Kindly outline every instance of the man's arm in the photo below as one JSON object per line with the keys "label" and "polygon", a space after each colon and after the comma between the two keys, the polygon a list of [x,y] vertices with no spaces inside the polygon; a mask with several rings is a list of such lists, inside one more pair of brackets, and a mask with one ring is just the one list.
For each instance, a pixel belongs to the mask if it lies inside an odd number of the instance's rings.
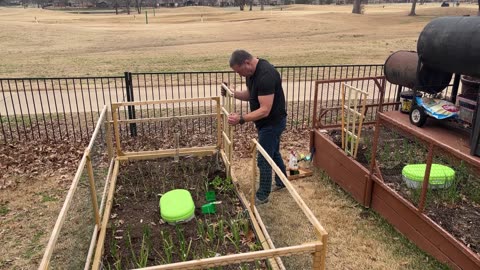
{"label": "man's arm", "polygon": [[260,108],[254,111],[247,114],[243,115],[245,122],[256,121],[260,119],[264,118],[268,116],[271,110],[274,98],[274,94],[269,94],[271,95],[259,96],[258,95],[258,99],[260,104]]}
{"label": "man's arm", "polygon": [[248,101],[250,98],[250,94],[248,90],[242,91],[237,91],[233,90],[234,98],[244,101]]}
{"label": "man's arm", "polygon": [[[244,101],[248,101],[250,98],[250,94],[248,90],[242,91],[237,91],[235,90],[235,86],[231,85],[233,86],[229,86],[229,90],[233,93],[233,97],[240,100]],[[221,91],[223,96],[227,95],[226,94],[226,91],[222,86]],[[222,83],[225,84],[228,88],[228,83],[224,83],[226,82]]]}
{"label": "man's arm", "polygon": [[[260,108],[254,111],[247,114],[243,115],[243,119],[247,122],[254,121],[264,118],[268,116],[271,110],[274,98],[274,94],[269,94],[271,95],[259,96],[258,97],[260,105]],[[237,125],[238,124],[240,119],[240,115],[236,113],[233,113],[228,116],[228,120],[229,124],[233,125]]]}

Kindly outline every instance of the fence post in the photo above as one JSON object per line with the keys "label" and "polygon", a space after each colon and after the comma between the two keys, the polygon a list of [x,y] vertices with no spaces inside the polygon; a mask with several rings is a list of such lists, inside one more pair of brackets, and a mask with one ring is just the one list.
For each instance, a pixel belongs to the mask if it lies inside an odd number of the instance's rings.
{"label": "fence post", "polygon": [[[132,102],[134,101],[132,77],[130,72],[125,72],[125,81],[126,89],[125,87],[127,100],[128,102]],[[130,123],[130,134],[132,137],[137,136],[137,128],[136,123]],[[135,119],[135,108],[132,104],[132,106],[128,106],[128,118],[131,119]]]}

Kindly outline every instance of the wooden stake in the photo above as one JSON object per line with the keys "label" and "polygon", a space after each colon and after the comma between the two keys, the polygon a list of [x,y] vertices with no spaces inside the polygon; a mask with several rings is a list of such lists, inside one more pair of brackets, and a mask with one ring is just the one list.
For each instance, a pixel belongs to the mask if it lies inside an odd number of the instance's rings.
{"label": "wooden stake", "polygon": [[91,196],[93,209],[94,213],[95,223],[98,226],[100,226],[100,218],[98,205],[96,191],[94,177],[93,169],[91,159],[90,153],[88,153],[87,158],[87,170],[89,178],[89,183]]}
{"label": "wooden stake", "polygon": [[[84,268],[84,270],[89,270],[91,266],[91,261],[93,253],[94,250],[97,243],[97,239],[99,230],[100,230],[100,226],[95,225],[91,240],[90,245],[88,252],[87,257]],[[108,172],[105,183],[104,189],[102,194],[102,198],[99,211],[100,215],[102,215],[103,208],[105,203],[107,192],[111,177],[114,165],[114,159],[110,160],[110,164]]]}
{"label": "wooden stake", "polygon": [[121,151],[121,147],[119,131],[118,117],[118,113],[117,108],[119,107],[115,104],[112,104],[113,122],[114,128],[114,132],[116,144],[117,155],[119,156],[123,156],[123,152]]}
{"label": "wooden stake", "polygon": [[219,151],[222,145],[222,141],[221,134],[222,136],[221,123],[221,108],[220,99],[218,96],[215,100],[216,104],[216,110],[217,128],[217,148]]}
{"label": "wooden stake", "polygon": [[427,192],[429,184],[429,181],[432,163],[433,160],[434,144],[430,142],[427,156],[426,167],[423,181],[420,199],[418,207],[418,212],[423,212],[424,210]]}
{"label": "wooden stake", "polygon": [[344,110],[345,102],[345,85],[346,84],[342,83],[342,105],[341,109],[342,119],[341,126],[342,136],[341,141],[342,139],[342,149],[345,149],[345,114]]}
{"label": "wooden stake", "polygon": [[113,159],[113,151],[112,138],[110,122],[108,120],[108,113],[107,116],[105,123],[106,131],[106,140],[108,155],[108,159],[111,160]]}
{"label": "wooden stake", "polygon": [[103,252],[104,246],[105,237],[108,223],[110,217],[110,213],[113,202],[113,200],[117,178],[119,170],[119,161],[116,159],[113,171],[112,178],[106,203],[102,223],[100,229],[98,241],[96,247],[96,249],[92,267],[93,270],[97,270],[101,268],[101,257]]}
{"label": "wooden stake", "polygon": [[251,169],[252,173],[252,177],[251,184],[252,182],[251,188],[251,192],[250,203],[251,211],[254,212],[255,199],[256,187],[257,176],[256,171],[257,165],[256,167],[257,152],[257,148],[255,143],[253,143],[252,146],[252,165]]}

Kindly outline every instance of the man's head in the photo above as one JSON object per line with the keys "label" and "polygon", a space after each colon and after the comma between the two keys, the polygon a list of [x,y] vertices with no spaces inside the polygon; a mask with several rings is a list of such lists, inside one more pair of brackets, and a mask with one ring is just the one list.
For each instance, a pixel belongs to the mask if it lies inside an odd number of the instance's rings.
{"label": "man's head", "polygon": [[232,54],[229,62],[232,69],[241,76],[246,77],[253,75],[255,71],[257,62],[258,62],[258,59],[254,58],[251,54],[244,50],[235,50]]}

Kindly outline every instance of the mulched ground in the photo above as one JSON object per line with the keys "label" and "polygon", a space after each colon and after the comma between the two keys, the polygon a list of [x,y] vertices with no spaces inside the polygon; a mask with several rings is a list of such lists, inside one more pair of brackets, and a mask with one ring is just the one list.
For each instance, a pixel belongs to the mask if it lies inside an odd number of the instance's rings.
{"label": "mulched ground", "polygon": [[[230,180],[225,180],[225,173],[221,159],[218,164],[216,156],[207,157],[180,157],[179,162],[174,162],[173,158],[167,158],[145,161],[132,161],[124,164],[120,169],[107,237],[105,243],[105,255],[103,259],[103,265],[114,268],[118,265],[120,269],[138,267],[141,256],[142,244],[146,260],[145,266],[149,266],[231,254],[242,253],[262,249],[251,229],[247,213],[236,195],[234,187]],[[161,219],[159,208],[160,195],[177,188],[187,189],[191,194],[195,204],[195,218],[188,222],[174,226],[166,223]],[[217,214],[202,214],[201,206],[206,203],[205,193],[207,189],[216,191],[216,200],[222,202],[216,205]],[[261,261],[256,263],[244,264],[242,269],[267,269],[265,262]],[[239,269],[237,264],[222,269]],[[172,249],[168,249],[169,244],[165,244],[165,240],[173,243]],[[190,248],[185,252],[181,243]],[[235,238],[235,232],[239,232],[239,238]]]}
{"label": "mulched ground", "polygon": [[[434,162],[450,166],[456,171],[456,179],[450,188],[442,190],[429,190],[427,197],[425,212],[430,218],[476,253],[480,255],[480,208],[480,179],[469,169],[448,157],[439,155],[434,157]],[[423,163],[426,157],[426,149],[417,142],[392,131],[383,131],[387,129],[383,127],[380,133],[377,157],[384,181],[391,188],[418,207],[421,190],[412,189],[406,186],[401,176],[402,170],[405,165],[412,163]],[[373,127],[367,127],[362,132],[362,140],[359,146],[356,160],[366,167],[370,168],[371,151],[373,136]],[[341,147],[341,130],[331,130],[328,134],[334,143]]]}

